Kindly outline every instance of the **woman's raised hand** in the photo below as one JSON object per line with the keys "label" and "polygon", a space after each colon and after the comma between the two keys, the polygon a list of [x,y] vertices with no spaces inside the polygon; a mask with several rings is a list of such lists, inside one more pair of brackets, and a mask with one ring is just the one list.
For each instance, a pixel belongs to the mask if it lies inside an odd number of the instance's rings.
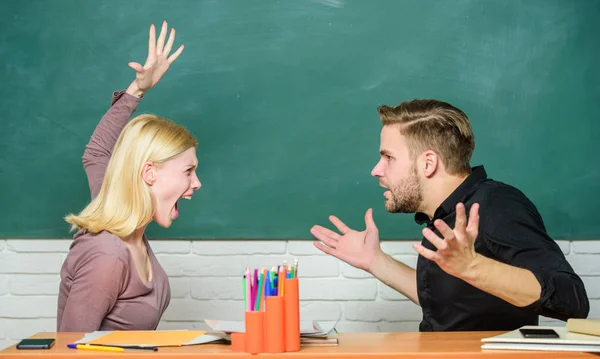
{"label": "woman's raised hand", "polygon": [[167,33],[167,22],[163,21],[162,27],[157,41],[156,38],[156,33],[154,25],[150,25],[148,53],[148,56],[144,65],[134,62],[130,62],[129,66],[136,71],[136,78],[128,90],[131,94],[140,95],[154,87],[166,72],[171,64],[177,59],[184,49],[182,44],[174,53],[169,56],[175,39],[175,28],[171,29],[168,39],[165,46],[165,40]]}

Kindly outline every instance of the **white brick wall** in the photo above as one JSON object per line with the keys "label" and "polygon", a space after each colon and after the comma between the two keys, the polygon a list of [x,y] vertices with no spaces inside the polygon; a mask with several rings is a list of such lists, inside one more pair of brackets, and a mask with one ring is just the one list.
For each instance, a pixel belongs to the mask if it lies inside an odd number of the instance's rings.
{"label": "white brick wall", "polygon": [[[378,281],[368,274],[324,254],[314,248],[311,241],[218,241],[152,240],[151,245],[170,278],[172,293],[171,303],[163,317],[159,329],[206,329],[203,319],[219,319],[240,320],[243,315],[241,273],[246,266],[254,267],[277,264],[284,260],[291,264],[295,256],[299,258],[299,271],[302,278],[301,291],[301,318],[328,321],[339,321],[337,328],[341,331],[417,331],[421,315],[420,308],[395,291]],[[55,331],[56,304],[59,280],[59,270],[68,251],[71,240],[0,240],[0,350],[20,339],[41,331]],[[559,245],[578,274],[582,276],[591,302],[590,317],[600,318],[600,240],[590,241],[559,241]],[[416,256],[410,242],[382,242],[383,251],[412,266],[416,265]],[[542,318],[542,324],[562,324],[562,322]]]}

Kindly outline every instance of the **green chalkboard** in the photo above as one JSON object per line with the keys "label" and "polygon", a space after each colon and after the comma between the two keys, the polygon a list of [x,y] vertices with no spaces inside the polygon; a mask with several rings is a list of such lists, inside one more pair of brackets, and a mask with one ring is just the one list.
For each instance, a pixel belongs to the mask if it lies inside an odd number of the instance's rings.
{"label": "green chalkboard", "polygon": [[135,75],[126,63],[146,59],[148,26],[166,19],[178,32],[176,46],[183,42],[187,49],[158,86],[147,95],[137,111],[158,113],[186,126],[198,137],[199,176],[203,185],[192,201],[180,204],[180,217],[168,231],[151,225],[148,235],[155,238],[312,238],[308,230],[314,224],[328,224],[327,215],[335,214],[352,226],[363,229],[363,212],[371,206],[384,239],[415,239],[421,234],[412,216],[384,212],[382,190],[369,174],[378,157],[380,122],[375,108],[381,104],[393,105],[410,98],[436,98],[457,105],[471,117],[477,142],[472,165],[484,164],[490,177],[515,185],[535,202],[554,238],[600,238],[600,164],[597,139],[600,134],[600,0],[441,0],[437,1],[287,0],[187,0],[101,1],[63,0],[41,1],[0,1],[0,103],[2,123],[0,134],[0,238],[70,238],[67,224],[61,219],[66,213],[79,211],[90,198],[80,159],[93,128],[109,106],[111,92],[126,87]]}

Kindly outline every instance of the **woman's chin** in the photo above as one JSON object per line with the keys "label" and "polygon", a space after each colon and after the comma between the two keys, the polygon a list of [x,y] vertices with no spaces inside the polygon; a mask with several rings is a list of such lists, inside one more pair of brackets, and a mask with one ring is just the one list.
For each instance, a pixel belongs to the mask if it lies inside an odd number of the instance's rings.
{"label": "woman's chin", "polygon": [[163,223],[157,222],[159,225],[160,226],[163,228],[169,228],[171,226],[172,222],[173,221],[168,221],[168,223]]}
{"label": "woman's chin", "polygon": [[164,228],[169,228],[171,225],[173,221],[173,219],[155,217],[154,220],[155,223]]}
{"label": "woman's chin", "polygon": [[179,215],[178,209],[175,205],[167,214],[155,214],[154,218],[153,219],[158,225],[164,228],[169,228],[173,222]]}

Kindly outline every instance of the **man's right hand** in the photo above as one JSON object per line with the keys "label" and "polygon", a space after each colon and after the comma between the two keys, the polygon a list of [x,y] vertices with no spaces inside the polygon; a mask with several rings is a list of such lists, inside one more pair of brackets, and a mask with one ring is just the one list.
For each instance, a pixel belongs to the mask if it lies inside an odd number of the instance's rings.
{"label": "man's right hand", "polygon": [[380,258],[385,255],[381,249],[379,240],[378,229],[373,219],[372,209],[368,209],[365,215],[366,230],[360,232],[352,229],[347,226],[338,218],[330,215],[329,219],[341,233],[341,235],[322,226],[316,225],[311,228],[311,233],[319,240],[313,243],[318,249],[343,261],[357,268],[370,272],[375,262]]}
{"label": "man's right hand", "polygon": [[343,261],[355,267],[366,271],[385,284],[398,291],[418,305],[419,301],[417,293],[416,274],[415,270],[387,255],[381,250],[378,231],[373,219],[372,210],[368,209],[365,215],[366,229],[361,232],[351,229],[335,216],[330,216],[329,219],[341,233],[341,235],[324,227],[316,225],[311,228],[311,232],[318,240],[314,244],[318,249]]}

